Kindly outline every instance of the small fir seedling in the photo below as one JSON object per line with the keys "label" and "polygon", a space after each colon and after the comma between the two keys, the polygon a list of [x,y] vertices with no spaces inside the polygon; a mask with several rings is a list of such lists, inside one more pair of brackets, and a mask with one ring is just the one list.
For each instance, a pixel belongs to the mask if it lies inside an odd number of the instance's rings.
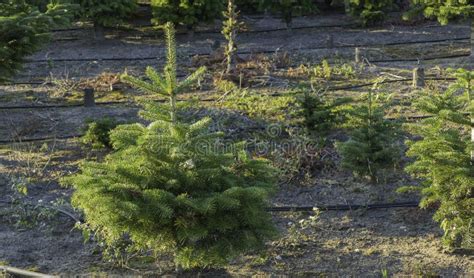
{"label": "small fir seedling", "polygon": [[58,2],[50,3],[42,10],[25,0],[9,0],[0,2],[0,84],[9,80],[20,71],[26,57],[36,52],[48,41],[50,37],[49,33],[51,29],[68,25],[74,15],[73,11],[78,6]]}
{"label": "small fir seedling", "polygon": [[88,146],[90,146],[94,149],[102,149],[104,148],[111,149],[112,147],[110,140],[110,132],[114,129],[119,125],[118,121],[112,118],[104,118],[96,121],[92,120],[86,120],[87,125],[84,136],[81,139],[82,143]]}
{"label": "small fir seedling", "polygon": [[136,0],[116,0],[112,1],[108,0],[73,0],[81,6],[80,16],[93,22],[95,34],[95,39],[100,40],[104,39],[103,27],[115,25],[121,23],[125,19],[131,16],[136,10],[138,6]]}
{"label": "small fir seedling", "polygon": [[404,14],[404,19],[408,20],[422,12],[426,18],[434,18],[438,20],[441,24],[446,25],[452,19],[459,17],[463,17],[468,18],[474,16],[474,4],[470,1],[463,0],[459,1],[442,1],[420,0],[413,0],[412,3],[411,10]]}
{"label": "small fir seedling", "polygon": [[407,142],[408,147],[407,156],[415,158],[414,162],[406,167],[406,171],[416,178],[421,179],[421,186],[402,187],[399,191],[404,192],[413,190],[421,191],[422,196],[421,207],[425,208],[436,204],[438,207],[434,215],[434,219],[439,222],[444,232],[443,240],[446,245],[452,248],[472,248],[473,221],[474,201],[473,195],[474,189],[474,167],[471,154],[474,149],[471,134],[474,125],[469,117],[474,111],[472,86],[474,71],[468,71],[461,69],[454,73],[459,80],[444,92],[430,92],[419,98],[415,104],[418,110],[431,114],[433,117],[408,125],[408,129],[415,135],[421,136],[423,140]]}
{"label": "small fir seedling", "polygon": [[271,9],[279,12],[289,31],[292,29],[293,17],[300,15],[316,13],[317,9],[312,0],[278,0],[276,1],[267,1],[267,2]]}
{"label": "small fir seedling", "polygon": [[126,238],[128,247],[121,249],[130,252],[140,250],[151,250],[156,254],[172,254],[176,265],[185,269],[223,266],[241,253],[254,250],[264,246],[265,240],[275,235],[275,229],[266,210],[268,196],[274,189],[276,172],[265,159],[252,159],[244,149],[244,144],[222,146],[222,132],[210,132],[211,118],[205,118],[191,124],[179,119],[176,97],[187,90],[204,72],[206,68],[201,68],[182,81],[178,81],[176,74],[176,55],[174,29],[172,24],[167,24],[165,30],[167,41],[167,63],[162,74],[151,68],[146,69],[147,81],[125,75],[122,79],[137,88],[152,95],[168,97],[168,103],[158,106],[153,102],[146,103],[141,115],[151,123],[147,125],[131,124],[119,126],[111,132],[111,141],[114,151],[106,157],[104,162],[83,162],[80,173],[67,179],[76,189],[72,199],[73,204],[84,212],[88,231],[92,231],[107,246],[112,246]]}
{"label": "small fir seedling", "polygon": [[286,24],[288,29],[290,30],[292,25],[293,17],[298,16],[313,14],[318,12],[317,6],[315,5],[313,0],[260,0],[256,1],[248,0],[236,0],[236,4],[243,9],[247,10],[264,12],[266,16],[269,11],[273,13],[279,13],[282,17],[282,21]]}
{"label": "small fir seedling", "polygon": [[340,124],[345,121],[345,115],[347,111],[344,106],[353,100],[350,98],[340,98],[332,99],[327,95],[327,91],[321,89],[314,91],[304,90],[302,95],[298,99],[301,110],[300,115],[303,119],[303,123],[308,133],[316,136],[322,138],[328,135],[328,133]]}
{"label": "small fir seedling", "polygon": [[[471,33],[472,35],[474,32],[474,2],[469,0],[449,1],[418,0],[411,0],[412,8],[407,12],[403,16],[405,20],[409,20],[421,14],[428,18],[436,18],[442,25],[446,25],[453,19],[458,18],[471,19]],[[471,49],[471,58],[474,57],[474,36],[471,35],[471,42],[470,41]]]}
{"label": "small fir seedling", "polygon": [[387,12],[393,10],[396,6],[393,0],[367,0],[363,1],[359,0],[347,0],[346,12],[353,16],[360,18],[364,26],[371,25],[382,22],[386,18]]}
{"label": "small fir seedling", "polygon": [[221,15],[225,7],[225,1],[207,0],[151,0],[151,4],[153,15],[152,23],[159,26],[170,22],[181,25],[186,26],[189,30],[193,30],[194,27],[201,22],[209,22],[219,18]]}
{"label": "small fir seedling", "polygon": [[400,135],[400,125],[385,118],[385,108],[387,102],[383,100],[380,96],[377,96],[370,90],[365,99],[365,103],[354,108],[348,116],[350,125],[352,129],[350,133],[350,139],[345,142],[339,142],[336,146],[342,158],[342,167],[351,171],[356,175],[362,177],[366,177],[373,183],[377,183],[379,176],[381,170],[392,168],[400,161],[401,153],[401,148],[398,142]]}

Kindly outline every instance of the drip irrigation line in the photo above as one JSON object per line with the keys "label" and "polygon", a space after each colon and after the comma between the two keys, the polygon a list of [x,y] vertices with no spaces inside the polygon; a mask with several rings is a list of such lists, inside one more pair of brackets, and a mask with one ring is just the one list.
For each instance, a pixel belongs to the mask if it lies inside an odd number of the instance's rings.
{"label": "drip irrigation line", "polygon": [[[291,31],[296,30],[300,30],[322,28],[342,28],[354,26],[358,25],[354,23],[350,23],[348,24],[325,24],[319,25],[297,26],[290,28]],[[240,32],[240,34],[251,33],[260,33],[275,32],[286,31],[290,30],[286,27],[278,27],[276,28],[260,29],[248,30]],[[88,30],[93,28],[91,27],[78,27],[76,28],[58,29],[50,31],[53,33],[57,33],[64,32],[73,31]],[[193,34],[221,34],[221,30],[213,29],[207,30],[195,30]],[[158,35],[163,35],[163,32],[157,28],[156,34],[150,35],[145,36],[154,37]],[[190,34],[186,31],[177,30],[176,35],[187,35]],[[154,25],[149,24],[143,25],[136,26],[136,28],[153,27]],[[114,28],[120,30],[130,31],[130,32],[134,31],[133,29],[123,28]],[[113,27],[109,29],[114,29]]]}
{"label": "drip irrigation line", "polygon": [[[348,86],[343,86],[337,87],[339,86],[329,87],[328,90],[329,91],[348,90],[355,89],[372,86],[376,84],[386,84],[390,83],[407,82],[412,82],[414,78],[406,78],[404,79],[386,80],[376,83],[376,82],[360,84],[356,85]],[[425,81],[453,81],[457,79],[455,78],[441,78],[435,77],[433,78],[425,78]]]}
{"label": "drip irrigation line", "polygon": [[444,56],[436,57],[425,57],[417,59],[413,58],[407,59],[390,59],[372,60],[368,62],[370,63],[383,63],[402,62],[415,62],[426,61],[444,59],[450,59],[457,58],[468,57],[472,54],[468,53],[470,54],[460,54]]}
{"label": "drip irrigation line", "polygon": [[[300,50],[332,49],[351,48],[358,47],[363,48],[372,47],[376,47],[395,46],[399,45],[422,44],[426,44],[446,42],[464,41],[470,39],[470,37],[457,37],[455,38],[450,38],[427,40],[404,41],[400,42],[391,42],[380,44],[377,43],[373,44],[352,44],[342,45],[324,46],[316,47],[300,48]],[[253,30],[245,31],[240,33],[241,35],[250,34],[282,31],[287,29],[281,28],[275,28],[277,29],[259,30]],[[295,29],[304,29],[327,28],[348,27],[352,25],[350,24],[346,25],[339,25],[341,26],[333,25],[311,26],[305,26],[298,28],[292,28]],[[162,35],[161,32],[156,34],[145,34],[137,36],[135,35],[126,36],[119,35],[116,37],[121,38],[133,37],[136,38],[154,38]],[[65,37],[61,38],[52,39],[52,41],[76,41],[81,39],[78,37]],[[220,33],[220,31],[196,31],[195,34],[216,34]],[[188,33],[178,32],[177,35],[185,35]],[[239,53],[242,54],[248,54],[246,53]]]}
{"label": "drip irrigation line", "polygon": [[313,211],[314,209],[318,209],[324,211],[346,211],[364,209],[371,210],[378,209],[401,208],[411,208],[419,206],[419,202],[400,202],[398,203],[387,203],[375,204],[359,205],[353,204],[355,205],[326,205],[304,206],[287,206],[273,207],[267,208],[267,211],[274,212],[283,212],[304,211]]}
{"label": "drip irrigation line", "polygon": [[[163,56],[151,56],[147,57],[118,57],[102,58],[98,57],[94,58],[75,58],[53,59],[48,59],[26,60],[25,64],[57,62],[92,62],[97,61],[103,62],[126,61],[140,61],[159,60],[163,58]],[[455,55],[451,55],[434,57],[419,58],[399,59],[391,59],[369,60],[370,63],[379,63],[383,62],[387,63],[394,62],[413,62],[429,60],[447,59],[465,57],[470,56],[470,54],[459,54]],[[240,55],[263,54],[272,54],[278,52],[277,50],[254,50],[250,51],[239,51],[235,54]],[[291,49],[287,50],[283,49],[280,49],[280,52],[291,52],[305,50],[312,50],[323,49],[321,48],[298,48],[296,49]],[[191,53],[187,55],[190,57],[200,56],[205,57],[210,56],[214,53],[205,52],[207,53]]]}
{"label": "drip irrigation line", "polygon": [[15,140],[0,140],[0,144],[6,145],[9,144],[32,143],[30,142],[41,142],[57,140],[65,140],[77,138],[81,137],[85,134],[73,134],[75,135],[57,136],[42,137],[34,138],[23,138]]}
{"label": "drip irrigation line", "polygon": [[[13,82],[2,84],[0,84],[2,86],[28,85],[37,85],[54,86],[54,84],[48,81],[33,81],[29,82],[25,81],[19,82]],[[364,84],[348,86],[342,86],[340,87],[336,86],[328,88],[329,91],[338,90],[351,89],[370,86],[374,85],[374,83],[364,83]],[[383,82],[379,82],[379,84],[401,82],[412,81],[412,79],[406,78],[403,79],[387,80]],[[433,81],[440,80],[446,80],[448,81],[456,79],[452,78],[448,78],[428,77],[424,80],[435,80]],[[283,70],[287,70],[291,68],[295,68],[297,66],[289,66],[285,67],[280,67],[277,69]],[[183,78],[189,75],[183,74],[178,73],[176,78]],[[77,78],[93,78],[97,76],[83,76]],[[40,79],[43,77],[33,77],[36,79]]]}
{"label": "drip irrigation line", "polygon": [[[45,109],[68,108],[72,108],[81,107],[85,106],[81,103],[76,104],[64,104],[42,105],[32,105],[10,106],[0,106],[0,110],[8,110],[31,109]],[[349,86],[340,86],[328,87],[326,91],[334,91],[349,90],[372,86],[376,84],[383,84],[403,82],[410,82],[414,80],[410,78],[405,79],[387,80],[377,83],[375,82]],[[109,102],[97,102],[96,105],[99,106],[118,105],[122,105],[126,104],[130,106],[138,106],[132,102],[128,101],[111,101]],[[456,78],[426,78],[425,81],[452,81],[456,80]],[[294,95],[294,93],[274,93],[270,94],[267,94],[267,96],[272,97],[278,97],[290,95]],[[210,102],[217,101],[221,98],[204,98],[197,101],[202,102]],[[157,102],[164,102],[167,100],[154,100]],[[187,101],[184,99],[180,99],[177,101]],[[209,92],[213,92],[210,89]]]}
{"label": "drip irrigation line", "polygon": [[[397,42],[393,42],[380,44],[364,45],[363,44],[357,45],[356,44],[352,45],[344,45],[340,47],[360,47],[360,48],[377,46],[381,47],[388,46],[405,45],[414,44],[424,44],[435,43],[444,42],[459,41],[470,40],[470,37],[460,37],[458,38],[447,38],[443,39],[425,40],[415,41]],[[339,46],[335,46],[336,49]]]}
{"label": "drip irrigation line", "polygon": [[[94,58],[80,58],[48,59],[26,60],[25,63],[28,64],[36,63],[57,62],[83,62],[104,61],[137,61],[156,60],[164,57],[162,56],[151,56],[149,57],[129,57],[101,58],[100,57]],[[195,54],[198,55],[200,54]]]}
{"label": "drip irrigation line", "polygon": [[[29,109],[48,109],[65,108],[69,108],[84,107],[84,103],[79,103],[77,104],[63,104],[41,105],[32,105],[10,106],[4,106],[0,107],[0,110],[8,110]],[[134,103],[126,101],[111,101],[109,102],[96,102],[95,105],[99,106],[118,105],[127,104],[134,105]]]}
{"label": "drip irrigation line", "polygon": [[[364,209],[369,210],[381,209],[402,208],[412,208],[419,207],[419,201],[413,201],[409,202],[380,203],[368,204],[355,204],[333,205],[293,206],[277,206],[267,207],[265,211],[274,212],[305,212],[312,211],[318,209],[324,211],[347,211]],[[51,206],[39,204],[34,204],[30,202],[25,202],[22,204],[29,206],[38,207],[42,207],[55,210],[60,213],[70,218],[76,222],[82,223],[84,220],[83,218],[63,209]],[[6,201],[2,201],[2,203],[13,205],[13,202]]]}
{"label": "drip irrigation line", "polygon": [[[352,48],[365,48],[382,47],[386,46],[415,44],[443,42],[469,39],[470,38],[461,38],[445,39],[435,40],[404,42],[399,42],[380,44],[363,45],[359,44],[335,46],[330,47],[326,46],[301,48],[287,49],[280,49],[279,51],[289,52],[300,51],[307,51],[325,49]],[[26,59],[25,64],[56,62],[81,62],[104,61],[139,61],[158,60],[162,58],[162,56],[150,56],[148,57],[115,57],[103,58],[99,57],[91,58],[74,58],[52,59],[40,59],[32,60]],[[452,55],[436,57],[401,59],[389,59],[373,60],[368,62],[374,63],[379,62],[409,62],[423,60],[431,60],[455,58],[468,56],[471,54],[458,54],[456,55]],[[255,49],[257,50],[247,50],[237,51],[235,55],[265,54],[270,54],[278,52],[276,50]],[[205,57],[214,54],[209,52],[202,53],[191,53],[187,54],[188,57],[201,56]]]}
{"label": "drip irrigation line", "polygon": [[[17,144],[25,143],[40,142],[50,141],[57,140],[65,140],[79,138],[85,135],[83,134],[72,134],[74,135],[58,136],[51,136],[32,138],[21,138],[14,140],[0,140],[0,145]],[[387,120],[394,121],[414,121],[426,119],[434,117],[431,115],[412,115],[410,116],[403,116],[386,118]],[[237,129],[240,131],[248,131],[252,130],[263,131],[269,127],[261,126],[256,126],[254,127],[247,127]],[[465,113],[466,117],[470,113]],[[300,127],[298,126],[289,126],[292,127]]]}

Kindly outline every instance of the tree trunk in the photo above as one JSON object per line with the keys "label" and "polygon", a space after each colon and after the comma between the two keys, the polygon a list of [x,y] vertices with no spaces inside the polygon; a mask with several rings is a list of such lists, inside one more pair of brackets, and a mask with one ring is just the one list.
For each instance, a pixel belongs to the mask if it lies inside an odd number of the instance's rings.
{"label": "tree trunk", "polygon": [[171,107],[170,114],[171,122],[174,124],[176,124],[177,121],[176,116],[176,97],[173,92],[173,94],[170,97],[170,103]]}

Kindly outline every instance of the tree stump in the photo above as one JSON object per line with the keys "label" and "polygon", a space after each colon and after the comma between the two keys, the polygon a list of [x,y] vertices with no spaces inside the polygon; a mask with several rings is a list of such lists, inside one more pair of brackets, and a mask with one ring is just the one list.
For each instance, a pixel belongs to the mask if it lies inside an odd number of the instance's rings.
{"label": "tree stump", "polygon": [[94,107],[95,105],[95,98],[94,89],[92,88],[87,88],[85,89],[84,90],[84,106],[87,107]]}
{"label": "tree stump", "polygon": [[361,56],[361,52],[360,48],[356,47],[355,50],[355,61],[356,63],[360,63],[362,60]]}
{"label": "tree stump", "polygon": [[334,48],[334,39],[332,35],[328,35],[327,40],[327,47],[330,49]]}
{"label": "tree stump", "polygon": [[425,77],[424,68],[422,67],[416,67],[413,71],[413,87],[416,88],[423,88],[425,85]]}
{"label": "tree stump", "polygon": [[99,42],[105,40],[105,33],[104,26],[101,25],[97,23],[94,23],[94,40],[99,41]]}

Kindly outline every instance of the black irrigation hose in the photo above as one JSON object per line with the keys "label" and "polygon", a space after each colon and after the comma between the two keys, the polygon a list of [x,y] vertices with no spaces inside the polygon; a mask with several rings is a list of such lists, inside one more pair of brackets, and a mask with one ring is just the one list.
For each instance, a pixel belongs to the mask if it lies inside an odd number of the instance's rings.
{"label": "black irrigation hose", "polygon": [[400,202],[398,203],[388,203],[378,204],[356,205],[326,205],[304,206],[289,206],[273,207],[267,208],[267,211],[274,212],[289,212],[296,211],[294,212],[309,211],[313,211],[314,209],[318,209],[324,211],[346,211],[364,209],[371,210],[378,209],[401,208],[411,208],[419,206],[419,202]]}
{"label": "black irrigation hose", "polygon": [[[33,106],[29,105],[19,106],[0,106],[0,110],[5,110],[28,109],[45,109],[66,108],[70,108],[81,107],[84,105],[81,103],[79,104],[65,104],[41,105]],[[377,83],[373,82],[371,83],[366,83],[357,85],[347,86],[342,86],[328,87],[327,90],[332,91],[349,90],[372,86]],[[110,102],[98,102],[95,104],[99,106],[118,105],[124,104],[135,105],[131,102],[125,101],[112,101]],[[406,78],[408,79],[385,80],[376,84],[382,84],[404,82],[411,82],[413,79]],[[455,78],[426,78],[425,81],[451,81],[456,80]],[[205,99],[199,99],[200,102],[209,102],[216,101],[219,99],[211,98],[207,98]],[[276,93],[271,94],[267,95],[271,97],[276,97],[288,95],[289,94]],[[165,100],[157,100],[157,102],[162,102]],[[183,99],[179,101],[184,101]]]}
{"label": "black irrigation hose", "polygon": [[[25,64],[43,63],[54,62],[78,62],[109,61],[137,61],[158,60],[163,58],[163,56],[151,56],[149,57],[132,57],[98,58],[88,58],[48,59],[26,60]],[[449,59],[454,58],[467,57],[471,54],[458,54],[456,55],[451,55],[434,57],[430,57],[403,59],[390,59],[372,60],[368,60],[369,63],[379,63],[383,62],[387,63],[394,62],[416,62],[422,60],[428,60]],[[269,54],[276,53],[276,50],[254,50],[250,51],[239,51],[235,54],[239,55],[262,54]],[[322,48],[298,48],[296,49],[287,49],[289,50],[281,49],[280,51],[290,52],[294,51],[309,50],[316,50]],[[207,52],[205,53],[194,53],[188,54],[189,57],[200,56],[206,57],[212,55],[212,53]],[[329,47],[322,47],[327,48]]]}
{"label": "black irrigation hose", "polygon": [[[336,87],[338,86],[328,88],[328,91],[349,90],[372,86],[376,84],[386,84],[391,83],[406,82],[410,82],[414,80],[411,78],[406,78],[406,79],[386,80],[377,83],[375,82],[349,86],[344,86]],[[455,78],[440,78],[434,77],[436,78],[425,78],[425,81],[453,81],[457,79]]]}
{"label": "black irrigation hose", "polygon": [[[20,81],[22,82],[11,82],[3,84],[0,84],[2,86],[28,85],[45,85],[49,86],[54,85],[53,83],[46,81],[33,81],[29,82],[25,81]],[[363,83],[365,84],[356,85],[341,87],[336,87],[338,86],[328,88],[329,91],[340,90],[349,89],[347,90],[358,88],[370,86],[374,85],[376,83]],[[388,80],[381,82],[379,82],[379,84],[400,82],[412,81],[412,79],[405,78],[405,79]],[[427,80],[456,80],[453,78],[430,78],[428,77],[424,79]],[[296,66],[289,66],[287,67],[279,67],[278,69],[282,70],[286,69],[287,70],[291,68],[294,68]],[[187,75],[178,73],[177,77],[179,78],[183,78],[189,76]],[[96,76],[94,76],[90,76],[91,79],[92,78]],[[89,77],[86,76],[85,78],[89,78]],[[42,78],[40,77],[35,77],[38,78]]]}
{"label": "black irrigation hose", "polygon": [[[357,25],[354,23],[350,23],[348,24],[338,24],[320,25],[298,26],[292,27],[290,31],[297,30],[311,29],[322,28],[341,28],[355,26]],[[241,32],[241,34],[250,33],[264,33],[271,32],[288,31],[288,28],[284,27],[280,27],[278,28],[249,30]],[[209,29],[211,30],[195,30],[193,34],[221,34],[221,30]],[[52,30],[51,32],[54,33],[74,31],[86,30],[90,28],[78,27],[76,28],[72,28]],[[157,35],[162,35],[163,32],[158,29],[154,35],[149,35],[149,37],[153,37]],[[177,35],[187,35],[189,32],[177,30]],[[136,26],[137,28],[150,27],[154,27],[150,23],[149,25],[144,25]],[[124,31],[133,31],[133,29],[127,30]]]}
{"label": "black irrigation hose", "polygon": [[[303,206],[285,206],[267,207],[265,211],[272,212],[306,212],[313,211],[316,209],[323,211],[348,211],[364,209],[367,210],[383,209],[400,208],[414,208],[419,207],[419,201],[413,201],[411,202],[380,203],[360,205],[356,204],[334,205],[325,205]],[[60,213],[70,218],[76,222],[83,223],[83,218],[75,215],[69,211],[51,206],[39,204],[34,204],[29,202],[25,202],[24,205],[30,206],[37,207],[37,206],[55,210]],[[13,205],[13,202],[1,201],[3,203]]]}
{"label": "black irrigation hose", "polygon": [[[69,108],[84,107],[84,104],[80,103],[76,103],[78,104],[63,104],[41,105],[34,105],[12,106],[2,106],[1,105],[0,110],[8,110],[27,109],[48,109],[65,108]],[[116,105],[127,104],[134,105],[133,103],[126,101],[111,101],[109,102],[96,102],[95,105],[100,106]]]}
{"label": "black irrigation hose", "polygon": [[[70,139],[79,138],[85,134],[73,134],[75,135],[57,136],[51,136],[32,138],[21,138],[14,140],[0,140],[0,145],[16,144],[25,143],[39,142],[59,140],[66,140]],[[413,116],[409,116],[403,117],[403,116],[396,118],[387,118],[387,120],[397,121],[402,120],[408,121],[412,120],[415,121],[430,118],[434,116],[430,115],[415,115]],[[267,127],[258,126],[256,127],[241,128],[241,131],[257,130],[262,131],[266,130]]]}
{"label": "black irrigation hose", "polygon": [[362,48],[367,47],[372,47],[376,46],[380,47],[389,46],[403,45],[416,44],[426,44],[433,43],[446,42],[457,41],[470,40],[470,37],[461,37],[457,38],[450,38],[442,39],[426,40],[414,41],[396,42],[392,42],[380,44],[364,45],[360,44],[360,45],[355,44],[353,45],[349,45],[335,46],[335,48],[342,47],[358,47]]}
{"label": "black irrigation hose", "polygon": [[[326,49],[349,48],[353,48],[357,47],[362,48],[380,47],[398,45],[444,42],[471,39],[468,37],[464,37],[460,38],[441,39],[420,41],[402,42],[397,42],[381,44],[374,44],[368,45],[358,44],[334,46],[327,46],[313,47],[289,49],[287,50],[281,48],[281,51],[289,52],[305,50],[307,51],[311,50]],[[95,58],[80,58],[58,59],[48,59],[26,60],[25,64],[53,62],[80,62],[103,61],[138,61],[157,60],[162,58],[162,56],[151,56],[149,57],[129,57]],[[407,62],[423,60],[431,60],[455,58],[469,56],[469,54],[460,54],[456,55],[452,55],[437,57],[431,57],[419,59],[420,58],[404,59],[396,59],[374,60],[369,62],[373,63],[380,62]],[[242,51],[237,51],[236,55],[265,54],[275,53],[277,50],[244,50]],[[200,56],[211,56],[213,53],[206,52],[204,53],[192,53],[188,54],[189,57]]]}
{"label": "black irrigation hose", "polygon": [[444,56],[436,57],[425,57],[417,59],[416,58],[404,59],[388,59],[374,60],[368,62],[370,63],[383,63],[402,62],[413,62],[426,61],[444,59],[449,59],[465,57],[468,57],[472,54],[469,53],[467,54],[460,54]]}
{"label": "black irrigation hose", "polygon": [[[39,63],[54,62],[82,62],[103,61],[137,61],[156,60],[164,57],[162,56],[155,56],[151,57],[139,57],[125,58],[121,57],[113,58],[76,58],[70,59],[72,58],[66,59],[45,59],[31,60],[27,60],[26,59],[25,64]],[[195,54],[198,55],[200,54]]]}
{"label": "black irrigation hose", "polygon": [[33,138],[24,138],[16,140],[0,140],[0,144],[6,145],[10,144],[25,143],[36,142],[40,142],[58,140],[64,140],[78,138],[83,136],[85,134],[74,134],[76,135],[56,136],[45,137]]}
{"label": "black irrigation hose", "polygon": [[[47,141],[60,140],[64,140],[78,138],[82,137],[85,134],[73,134],[75,135],[58,136],[54,136],[34,138],[22,138],[15,140],[0,140],[0,145],[4,145],[20,143],[42,142]],[[404,120],[407,121],[414,121],[426,119],[433,117],[433,115],[414,115],[410,116],[402,116],[394,118],[386,118],[387,120],[396,121]],[[257,126],[255,127],[241,128],[242,131],[256,130],[260,130],[262,131],[267,129],[267,127]],[[464,113],[465,116],[471,115],[468,113]]]}

